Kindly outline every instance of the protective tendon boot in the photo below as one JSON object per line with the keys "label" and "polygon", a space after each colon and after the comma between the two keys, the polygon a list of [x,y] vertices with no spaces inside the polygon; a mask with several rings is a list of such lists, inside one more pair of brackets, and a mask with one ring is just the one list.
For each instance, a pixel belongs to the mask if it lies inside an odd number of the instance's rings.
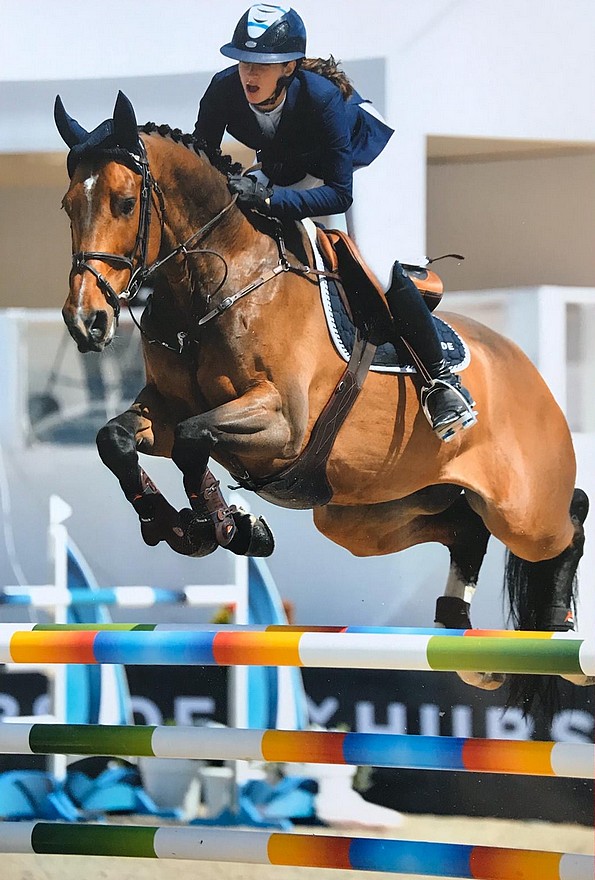
{"label": "protective tendon boot", "polygon": [[441,344],[431,314],[420,293],[399,262],[394,262],[390,286],[386,293],[386,299],[395,324],[395,335],[402,338],[413,357],[424,384],[420,396],[422,409],[432,428],[439,438],[445,442],[451,441],[460,430],[469,428],[477,422],[473,398],[462,385],[459,378],[452,373],[443,355]]}

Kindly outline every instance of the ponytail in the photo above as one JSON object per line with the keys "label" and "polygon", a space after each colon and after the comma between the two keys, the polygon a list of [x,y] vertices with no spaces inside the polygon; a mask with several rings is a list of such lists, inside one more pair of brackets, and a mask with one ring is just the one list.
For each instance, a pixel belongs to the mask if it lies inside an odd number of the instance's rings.
{"label": "ponytail", "polygon": [[303,69],[315,73],[324,77],[329,80],[340,89],[344,100],[350,98],[354,91],[352,84],[346,74],[339,66],[340,62],[336,62],[334,57],[331,54],[328,59],[318,58],[305,58],[297,63]]}

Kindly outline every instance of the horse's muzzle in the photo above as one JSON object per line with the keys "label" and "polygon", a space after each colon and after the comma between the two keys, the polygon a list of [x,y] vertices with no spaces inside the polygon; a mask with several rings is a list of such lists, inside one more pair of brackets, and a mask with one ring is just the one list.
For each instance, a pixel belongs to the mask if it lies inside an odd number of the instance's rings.
{"label": "horse's muzzle", "polygon": [[113,340],[113,327],[105,310],[100,310],[83,313],[79,311],[74,313],[65,307],[62,312],[64,320],[70,334],[76,343],[79,351],[83,353],[90,352],[101,352]]}

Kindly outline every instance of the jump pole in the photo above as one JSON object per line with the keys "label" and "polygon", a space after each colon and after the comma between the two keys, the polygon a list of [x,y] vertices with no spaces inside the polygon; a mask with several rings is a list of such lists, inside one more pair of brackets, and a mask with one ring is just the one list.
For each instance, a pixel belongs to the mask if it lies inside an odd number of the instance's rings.
{"label": "jump pole", "polygon": [[273,763],[312,763],[382,767],[423,770],[460,771],[591,779],[595,778],[595,746],[591,743],[523,741],[392,734],[246,729],[180,726],[147,726],[11,723],[0,726],[0,754],[48,754],[128,756],[235,761],[240,760]]}
{"label": "jump pole", "polygon": [[550,674],[595,675],[595,639],[581,639],[570,633],[523,633],[521,637],[497,637],[471,634],[467,635],[431,635],[346,632],[299,632],[291,628],[262,632],[227,630],[165,630],[132,624],[108,629],[78,629],[68,625],[42,629],[33,624],[0,623],[0,663],[87,664],[236,666],[245,665],[433,671],[484,671],[517,674]]}
{"label": "jump pole", "polygon": [[50,610],[56,607],[76,607],[101,606],[136,609],[147,609],[160,605],[184,605],[194,607],[203,607],[209,605],[218,605],[235,604],[238,597],[238,590],[236,584],[206,585],[200,584],[187,586],[183,588],[162,588],[139,585],[130,585],[118,587],[103,587],[93,590],[82,588],[58,589],[52,584],[28,587],[16,586],[5,586],[0,597],[0,606],[31,608]]}
{"label": "jump pole", "polygon": [[382,839],[238,830],[232,832],[201,827],[87,825],[35,822],[0,822],[0,852],[16,853],[177,859],[402,873],[436,877],[472,878],[480,880],[593,880],[595,859],[588,855],[393,839]]}

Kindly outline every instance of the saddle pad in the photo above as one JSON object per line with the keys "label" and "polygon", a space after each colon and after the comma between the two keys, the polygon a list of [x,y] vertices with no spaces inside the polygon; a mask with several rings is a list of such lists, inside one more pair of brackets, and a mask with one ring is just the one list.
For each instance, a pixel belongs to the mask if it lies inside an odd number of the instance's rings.
{"label": "saddle pad", "polygon": [[[351,321],[340,296],[335,281],[319,275],[319,284],[321,299],[330,335],[336,350],[343,360],[348,361],[354,344],[356,329]],[[461,372],[470,364],[470,352],[465,342],[453,328],[437,316],[432,315],[441,344],[445,358],[453,372]],[[416,373],[417,371],[405,346],[385,343],[378,346],[370,369],[377,372],[388,373]],[[317,269],[321,270],[325,268],[316,243],[316,227],[311,220],[305,218],[302,222],[312,245]]]}

